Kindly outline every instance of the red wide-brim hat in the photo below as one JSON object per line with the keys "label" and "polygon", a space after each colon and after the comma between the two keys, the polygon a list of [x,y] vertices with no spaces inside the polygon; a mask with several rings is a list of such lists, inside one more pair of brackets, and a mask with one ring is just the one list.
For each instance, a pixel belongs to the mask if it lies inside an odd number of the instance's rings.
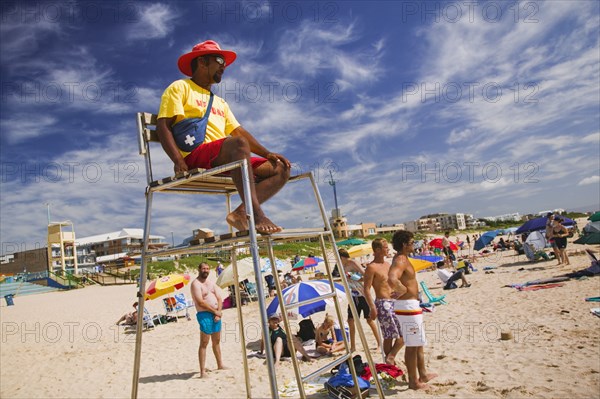
{"label": "red wide-brim hat", "polygon": [[178,67],[182,73],[188,76],[192,76],[191,63],[192,60],[203,55],[212,54],[219,54],[224,58],[227,66],[231,65],[236,60],[236,53],[228,50],[222,50],[217,42],[210,40],[206,41],[193,46],[192,51],[181,56],[178,61]]}

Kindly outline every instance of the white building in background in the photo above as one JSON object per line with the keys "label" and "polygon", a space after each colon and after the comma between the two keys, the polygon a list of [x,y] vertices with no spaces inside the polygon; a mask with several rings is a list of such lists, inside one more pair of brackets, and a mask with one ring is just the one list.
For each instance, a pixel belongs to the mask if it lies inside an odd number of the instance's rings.
{"label": "white building in background", "polygon": [[485,226],[485,223],[480,222],[474,218],[472,214],[467,214],[459,213],[453,214],[439,213],[423,216],[417,220],[405,222],[405,226],[408,231],[415,232],[431,232],[451,230],[463,230]]}
{"label": "white building in background", "polygon": [[483,217],[482,219],[494,222],[505,221],[513,221],[518,222],[522,220],[522,216],[517,212],[516,213],[512,213],[495,216],[493,216]]}

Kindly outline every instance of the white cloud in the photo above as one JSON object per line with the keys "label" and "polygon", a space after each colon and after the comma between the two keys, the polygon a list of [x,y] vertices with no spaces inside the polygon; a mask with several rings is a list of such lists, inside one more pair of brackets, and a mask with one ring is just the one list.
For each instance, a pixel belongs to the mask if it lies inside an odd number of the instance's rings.
{"label": "white cloud", "polygon": [[581,186],[584,185],[599,184],[600,182],[600,177],[599,175],[595,175],[583,179],[579,181],[577,185]]}
{"label": "white cloud", "polygon": [[171,7],[167,5],[159,3],[155,3],[148,6],[144,5],[139,14],[139,20],[130,26],[127,35],[128,40],[140,40],[159,39],[167,37],[175,26],[175,22],[179,16],[177,11]]}
{"label": "white cloud", "polygon": [[33,139],[42,135],[47,135],[52,131],[51,128],[56,125],[57,119],[54,117],[46,115],[40,115],[35,120],[23,114],[18,114],[6,119],[0,119],[0,129],[3,135],[7,140],[9,144],[14,144]]}

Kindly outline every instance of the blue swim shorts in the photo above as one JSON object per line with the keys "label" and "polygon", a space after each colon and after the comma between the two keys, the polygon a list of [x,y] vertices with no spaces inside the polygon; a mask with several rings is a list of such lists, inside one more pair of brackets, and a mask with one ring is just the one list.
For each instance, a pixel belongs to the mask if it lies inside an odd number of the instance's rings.
{"label": "blue swim shorts", "polygon": [[211,334],[216,333],[221,331],[221,320],[215,322],[213,313],[206,311],[201,312],[197,312],[196,316],[202,332],[206,334]]}

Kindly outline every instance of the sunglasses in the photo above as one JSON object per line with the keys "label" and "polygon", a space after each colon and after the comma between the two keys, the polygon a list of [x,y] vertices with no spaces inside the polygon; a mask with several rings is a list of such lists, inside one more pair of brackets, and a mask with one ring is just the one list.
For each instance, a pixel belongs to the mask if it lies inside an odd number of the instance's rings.
{"label": "sunglasses", "polygon": [[211,55],[219,65],[224,66],[226,66],[226,63],[223,57],[219,55]]}
{"label": "sunglasses", "polygon": [[213,57],[218,64],[222,66],[226,66],[226,62],[224,58],[222,56],[218,55],[211,55],[213,54],[209,55],[202,56],[199,58],[203,58],[207,59],[209,57]]}

